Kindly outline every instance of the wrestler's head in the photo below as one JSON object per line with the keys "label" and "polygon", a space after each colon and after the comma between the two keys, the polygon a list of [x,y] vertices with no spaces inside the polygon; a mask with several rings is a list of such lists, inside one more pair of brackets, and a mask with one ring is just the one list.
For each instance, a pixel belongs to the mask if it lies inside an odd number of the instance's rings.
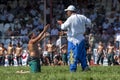
{"label": "wrestler's head", "polygon": [[31,32],[28,37],[30,38],[28,39],[34,39],[36,36],[34,32]]}

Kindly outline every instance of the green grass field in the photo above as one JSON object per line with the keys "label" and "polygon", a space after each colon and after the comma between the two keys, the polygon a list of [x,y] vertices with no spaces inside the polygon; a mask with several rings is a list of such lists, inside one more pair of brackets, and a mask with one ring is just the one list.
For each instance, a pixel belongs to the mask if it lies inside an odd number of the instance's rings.
{"label": "green grass field", "polygon": [[29,69],[29,67],[16,67],[10,66],[12,67],[0,67],[0,80],[120,80],[120,66],[93,66],[91,67],[91,71],[86,72],[82,72],[81,69],[81,68],[79,65],[77,71],[78,72],[72,73],[69,72],[69,67],[67,66],[42,66],[42,72],[40,73],[23,73],[25,74],[16,73],[16,71],[18,71],[22,69],[23,70],[28,71]]}

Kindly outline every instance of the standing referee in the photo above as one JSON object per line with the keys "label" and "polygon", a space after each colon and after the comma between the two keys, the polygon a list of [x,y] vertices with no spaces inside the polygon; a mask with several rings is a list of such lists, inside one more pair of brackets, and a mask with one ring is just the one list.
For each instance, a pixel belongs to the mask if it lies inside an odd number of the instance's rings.
{"label": "standing referee", "polygon": [[58,24],[62,25],[61,26],[62,31],[63,30],[67,30],[68,48],[68,58],[70,66],[70,72],[76,72],[77,68],[78,61],[79,63],[80,61],[82,68],[82,70],[85,71],[89,71],[90,69],[88,65],[87,64],[86,54],[85,43],[84,34],[86,30],[86,25],[89,26],[91,26],[91,20],[86,17],[83,15],[82,15],[75,13],[76,9],[73,5],[69,5],[67,9],[65,9],[66,12],[68,17],[66,21],[64,23],[60,20],[59,19]]}

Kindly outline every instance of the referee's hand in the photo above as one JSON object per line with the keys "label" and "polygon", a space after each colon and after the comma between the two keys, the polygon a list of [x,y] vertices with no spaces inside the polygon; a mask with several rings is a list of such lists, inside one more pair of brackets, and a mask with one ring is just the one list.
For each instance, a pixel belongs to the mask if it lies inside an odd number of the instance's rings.
{"label": "referee's hand", "polygon": [[66,34],[66,32],[62,31],[60,31],[59,34],[59,36],[62,36]]}
{"label": "referee's hand", "polygon": [[62,20],[58,20],[57,23],[60,25],[63,23]]}

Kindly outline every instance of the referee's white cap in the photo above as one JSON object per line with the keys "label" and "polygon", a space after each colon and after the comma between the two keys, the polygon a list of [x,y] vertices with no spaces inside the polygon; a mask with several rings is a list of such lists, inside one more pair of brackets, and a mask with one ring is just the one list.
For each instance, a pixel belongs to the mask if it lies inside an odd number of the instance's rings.
{"label": "referee's white cap", "polygon": [[67,7],[68,8],[63,11],[76,11],[76,8],[72,5],[70,5]]}

